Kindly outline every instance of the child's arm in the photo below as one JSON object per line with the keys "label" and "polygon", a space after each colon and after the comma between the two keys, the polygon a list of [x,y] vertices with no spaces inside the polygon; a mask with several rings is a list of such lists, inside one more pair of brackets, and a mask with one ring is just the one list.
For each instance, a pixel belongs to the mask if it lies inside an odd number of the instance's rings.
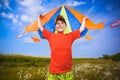
{"label": "child's arm", "polygon": [[43,28],[44,29],[42,25],[41,26],[41,22],[39,16],[38,17],[38,27],[41,31],[42,32],[43,32]]}
{"label": "child's arm", "polygon": [[85,23],[87,18],[88,20],[88,16],[85,16],[83,19],[81,26],[79,30],[80,30],[80,33],[84,31],[85,27]]}

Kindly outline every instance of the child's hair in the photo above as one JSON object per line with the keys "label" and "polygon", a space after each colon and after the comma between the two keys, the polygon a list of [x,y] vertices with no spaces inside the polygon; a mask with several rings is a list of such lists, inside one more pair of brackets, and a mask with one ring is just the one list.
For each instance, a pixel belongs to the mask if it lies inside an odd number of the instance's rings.
{"label": "child's hair", "polygon": [[59,15],[58,15],[55,20],[55,24],[56,26],[56,22],[59,20],[65,23],[66,26],[66,22],[63,16]]}

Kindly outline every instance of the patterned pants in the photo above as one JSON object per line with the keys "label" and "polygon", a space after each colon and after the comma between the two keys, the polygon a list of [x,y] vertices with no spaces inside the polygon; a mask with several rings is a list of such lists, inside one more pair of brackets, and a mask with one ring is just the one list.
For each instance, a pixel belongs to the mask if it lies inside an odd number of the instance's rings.
{"label": "patterned pants", "polygon": [[74,76],[73,72],[69,72],[62,74],[53,74],[49,72],[47,74],[47,80],[74,80]]}

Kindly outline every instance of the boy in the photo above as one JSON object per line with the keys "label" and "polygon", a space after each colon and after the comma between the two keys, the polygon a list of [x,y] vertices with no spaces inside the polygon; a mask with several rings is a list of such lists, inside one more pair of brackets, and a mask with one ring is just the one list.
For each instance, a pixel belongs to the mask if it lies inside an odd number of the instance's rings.
{"label": "boy", "polygon": [[42,31],[42,35],[48,40],[50,46],[51,52],[51,57],[49,71],[47,75],[48,79],[49,80],[74,80],[74,76],[72,70],[72,52],[71,48],[73,41],[77,39],[78,38],[80,38],[80,34],[83,30],[84,32],[85,26],[85,22],[88,17],[87,16],[83,18],[83,21],[79,30],[76,30],[67,34],[64,34],[64,30],[66,29],[67,25],[65,19],[62,17],[64,16],[58,15],[55,20],[55,28],[57,31],[57,33],[53,33],[43,28],[41,25],[40,19],[38,17],[38,26],[41,31]]}

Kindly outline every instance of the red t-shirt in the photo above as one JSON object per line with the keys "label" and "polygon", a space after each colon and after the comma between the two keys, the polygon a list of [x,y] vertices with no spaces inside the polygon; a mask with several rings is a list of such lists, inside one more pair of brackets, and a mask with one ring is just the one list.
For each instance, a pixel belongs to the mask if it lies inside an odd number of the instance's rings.
{"label": "red t-shirt", "polygon": [[49,30],[43,29],[43,33],[42,34],[48,41],[50,46],[51,52],[51,58],[50,63],[49,72],[56,74],[58,74],[68,72],[72,70],[72,51],[71,47],[72,49],[72,44],[74,40],[80,37],[80,30],[76,30],[67,34],[61,33],[57,33],[57,34],[47,31]]}

